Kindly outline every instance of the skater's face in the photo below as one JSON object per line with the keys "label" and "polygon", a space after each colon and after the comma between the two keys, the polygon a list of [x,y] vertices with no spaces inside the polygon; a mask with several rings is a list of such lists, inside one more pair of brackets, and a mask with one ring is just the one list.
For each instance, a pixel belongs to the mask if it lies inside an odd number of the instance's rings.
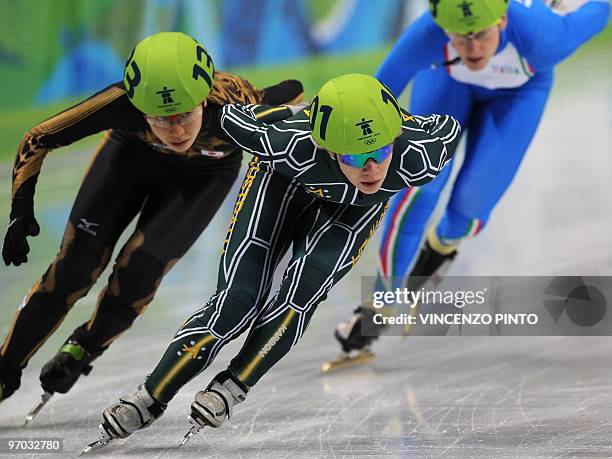
{"label": "skater's face", "polygon": [[183,152],[188,150],[195,141],[202,126],[203,116],[203,106],[205,103],[188,112],[177,115],[161,117],[146,116],[146,119],[154,134],[170,149],[177,152]]}
{"label": "skater's face", "polygon": [[337,161],[340,169],[349,182],[364,194],[374,194],[380,189],[388,171],[393,155],[389,154],[384,160],[378,163],[373,159],[368,160],[362,168],[350,166],[338,160],[338,156],[334,155]]}
{"label": "skater's face", "polygon": [[475,34],[465,35],[450,33],[447,34],[451,40],[452,45],[455,49],[462,60],[469,69],[473,71],[479,71],[486,67],[489,62],[496,52],[500,42],[500,33],[507,27],[507,16],[503,16],[500,22],[481,31]]}

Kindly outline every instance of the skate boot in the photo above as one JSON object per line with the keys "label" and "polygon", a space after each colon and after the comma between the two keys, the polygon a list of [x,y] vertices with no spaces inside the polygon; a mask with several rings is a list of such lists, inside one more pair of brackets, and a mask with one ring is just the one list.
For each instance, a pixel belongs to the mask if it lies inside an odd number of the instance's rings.
{"label": "skate boot", "polygon": [[370,349],[371,343],[379,337],[386,327],[384,325],[374,323],[373,318],[376,313],[384,313],[383,308],[375,309],[371,307],[359,306],[350,320],[340,322],[336,328],[334,335],[341,346],[342,352],[338,358],[324,363],[321,370],[325,373],[340,369],[362,365],[368,363],[373,360],[375,356]]}
{"label": "skate boot", "polygon": [[70,337],[60,349],[58,353],[48,362],[43,367],[40,375],[40,379],[43,390],[47,392],[64,394],[68,392],[76,382],[81,375],[87,375],[91,372],[92,368],[91,364],[93,360],[103,353],[101,351],[94,353],[88,351],[75,340]]}
{"label": "skate boot", "polygon": [[104,410],[103,415],[103,421],[100,425],[100,436],[98,440],[92,443],[85,448],[82,453],[83,454],[98,450],[105,446],[113,440],[126,438],[137,430],[145,428],[149,426],[157,419],[161,416],[166,408],[166,405],[154,399],[148,392],[142,383],[133,394],[120,398],[119,403],[111,406]]}
{"label": "skate boot", "polygon": [[25,425],[29,424],[49,401],[54,393],[67,393],[77,381],[81,374],[88,375],[92,369],[91,362],[101,354],[103,350],[95,353],[89,352],[85,349],[73,338],[69,338],[64,344],[57,354],[43,367],[40,375],[40,379],[43,392],[41,399],[37,404],[26,416],[25,421]]}
{"label": "skate boot", "polygon": [[374,340],[378,339],[385,327],[374,323],[373,318],[374,314],[380,312],[378,309],[374,309],[370,307],[359,306],[354,312],[353,317],[347,321],[340,322],[337,327],[334,334],[341,346],[343,351],[347,353],[362,350],[369,347]]}
{"label": "skate boot", "polygon": [[457,254],[456,246],[446,245],[441,243],[435,231],[435,226],[428,230],[425,243],[414,266],[407,279],[406,286],[410,291],[416,291],[430,283],[434,286],[437,286],[448,271]]}
{"label": "skate boot", "polygon": [[0,358],[0,403],[12,395],[20,386],[20,381],[22,373],[22,368],[8,364],[1,356]]}
{"label": "skate boot", "polygon": [[184,444],[204,427],[218,428],[222,425],[224,421],[232,416],[234,406],[245,400],[248,390],[242,383],[233,379],[227,371],[217,375],[205,390],[199,392],[195,395],[195,399],[191,406],[191,413],[189,416],[189,420],[192,426],[188,433],[184,436],[180,444]]}

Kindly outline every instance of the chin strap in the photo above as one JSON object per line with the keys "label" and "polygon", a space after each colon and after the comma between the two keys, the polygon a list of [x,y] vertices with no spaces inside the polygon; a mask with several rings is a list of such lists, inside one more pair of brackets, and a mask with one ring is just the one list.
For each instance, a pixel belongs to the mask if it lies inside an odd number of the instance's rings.
{"label": "chin strap", "polygon": [[449,67],[457,64],[461,62],[461,58],[458,56],[451,60],[448,60],[441,63],[432,63],[430,67],[433,70],[443,67]]}

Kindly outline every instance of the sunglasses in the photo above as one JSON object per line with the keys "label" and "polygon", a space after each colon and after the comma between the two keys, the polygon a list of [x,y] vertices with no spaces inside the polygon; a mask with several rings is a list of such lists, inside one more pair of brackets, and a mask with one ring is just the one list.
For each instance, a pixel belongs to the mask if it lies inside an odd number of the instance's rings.
{"label": "sunglasses", "polygon": [[359,168],[363,168],[369,159],[373,159],[376,163],[380,164],[390,156],[393,151],[393,144],[389,144],[381,148],[368,153],[349,155],[343,155],[337,154],[338,160],[344,164],[353,167]]}

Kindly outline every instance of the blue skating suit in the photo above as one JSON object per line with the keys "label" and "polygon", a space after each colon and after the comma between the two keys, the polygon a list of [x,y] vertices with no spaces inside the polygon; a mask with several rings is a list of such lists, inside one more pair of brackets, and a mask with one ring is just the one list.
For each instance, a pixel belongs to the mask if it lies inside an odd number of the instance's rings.
{"label": "blue skating suit", "polygon": [[[609,19],[610,1],[589,1],[574,12],[562,17],[554,13],[540,0],[511,0],[508,11],[508,26],[501,34],[501,41],[496,54],[485,69],[478,72],[471,71],[462,63],[449,66],[438,65],[452,60],[457,54],[442,29],[436,25],[428,11],[406,29],[376,74],[398,97],[409,82],[414,80],[409,111],[414,114],[445,113],[458,119],[467,133],[465,159],[453,186],[450,199],[437,226],[428,230],[437,243],[452,247],[481,230],[489,218],[491,212],[510,184],[536,131],[552,86],[554,66],[572,54],[579,46],[604,29]],[[434,181],[424,187],[408,189],[395,196],[385,221],[385,228],[379,254],[379,275],[400,279],[407,275],[418,254],[425,228],[452,169],[448,166]]]}

